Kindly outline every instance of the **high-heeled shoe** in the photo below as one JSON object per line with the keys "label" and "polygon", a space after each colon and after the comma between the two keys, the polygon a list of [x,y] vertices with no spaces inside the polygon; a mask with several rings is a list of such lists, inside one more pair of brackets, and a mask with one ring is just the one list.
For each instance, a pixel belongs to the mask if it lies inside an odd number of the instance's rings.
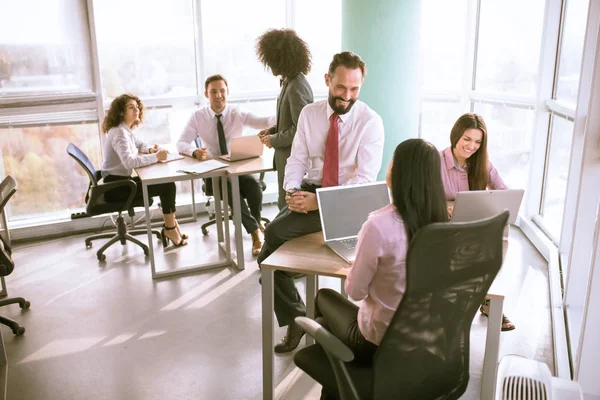
{"label": "high-heeled shoe", "polygon": [[175,243],[175,241],[166,235],[166,231],[171,230],[177,229],[177,225],[176,225],[172,227],[166,227],[166,225],[163,225],[163,227],[161,231],[161,235],[162,239],[163,247],[167,247],[167,246],[170,240],[176,248],[182,246],[187,245],[187,242],[182,238],[181,237],[179,243]]}
{"label": "high-heeled shoe", "polygon": [[184,239],[184,240],[189,238],[189,236],[188,235],[181,232],[180,227],[177,221],[176,220],[176,224],[177,230],[182,239]]}

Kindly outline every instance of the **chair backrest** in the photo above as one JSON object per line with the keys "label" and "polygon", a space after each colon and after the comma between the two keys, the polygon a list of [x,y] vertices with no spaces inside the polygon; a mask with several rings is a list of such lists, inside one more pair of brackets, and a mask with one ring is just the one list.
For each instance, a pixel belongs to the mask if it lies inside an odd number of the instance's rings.
{"label": "chair backrest", "polygon": [[4,212],[4,208],[10,198],[16,192],[17,188],[17,184],[15,180],[11,176],[7,176],[0,184],[0,213]]}
{"label": "chair backrest", "polygon": [[[0,276],[5,276],[11,273],[14,268],[14,263],[11,256],[11,250],[7,243],[0,237]],[[17,189],[17,183],[11,176],[7,176],[0,184],[0,213],[4,213],[4,208]]]}
{"label": "chair backrest", "polygon": [[98,173],[89,159],[81,149],[80,149],[72,143],[70,143],[67,148],[67,152],[71,157],[75,159],[80,166],[84,169],[88,176],[90,180],[90,185],[97,185],[98,181]]}
{"label": "chair backrest", "polygon": [[465,223],[439,223],[428,225],[417,232],[411,242],[407,256],[407,274],[406,291],[375,355],[373,367],[373,393],[375,399],[403,398],[434,399],[457,399],[466,389],[469,377],[469,354],[470,328],[476,312],[486,295],[502,264],[502,234],[508,218],[508,210],[489,219]]}

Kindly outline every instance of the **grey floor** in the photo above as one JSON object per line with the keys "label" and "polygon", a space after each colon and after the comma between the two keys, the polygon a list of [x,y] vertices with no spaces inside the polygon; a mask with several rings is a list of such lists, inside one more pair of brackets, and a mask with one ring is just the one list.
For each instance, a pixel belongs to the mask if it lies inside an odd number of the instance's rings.
{"label": "grey floor", "polygon": [[[8,327],[2,327],[9,365],[8,400],[68,399],[262,399],[261,358],[261,319],[259,275],[257,266],[250,253],[250,238],[246,234],[245,243],[247,267],[244,271],[220,268],[185,276],[152,281],[149,264],[140,248],[130,244],[125,247],[116,245],[107,251],[107,262],[98,263],[94,250],[86,250],[83,242],[85,234],[58,240],[15,246],[14,256],[17,267],[7,279],[9,295],[26,297],[31,303],[31,310],[21,311],[17,305],[3,307],[0,312],[24,325],[27,330],[23,337],[15,337]],[[494,291],[506,295],[505,311],[518,327],[515,331],[502,333],[500,354],[518,354],[546,362],[553,371],[547,270],[546,263],[518,229],[511,229],[509,248],[503,268],[493,287]],[[164,269],[196,263],[215,258],[216,233],[213,226],[208,237],[201,236],[199,222],[182,225],[183,231],[191,235],[189,246],[163,250],[157,241],[157,263]],[[285,399],[318,398],[318,388],[307,378],[299,379],[294,389],[284,379],[293,369],[292,354],[276,358],[276,382],[282,382],[278,392]],[[465,398],[478,399],[486,319],[478,315],[474,320],[471,338],[471,380]],[[275,206],[267,206],[264,213],[271,218],[276,212]],[[320,285],[336,287],[336,281],[324,279]],[[276,333],[277,341],[285,332],[279,328]]]}

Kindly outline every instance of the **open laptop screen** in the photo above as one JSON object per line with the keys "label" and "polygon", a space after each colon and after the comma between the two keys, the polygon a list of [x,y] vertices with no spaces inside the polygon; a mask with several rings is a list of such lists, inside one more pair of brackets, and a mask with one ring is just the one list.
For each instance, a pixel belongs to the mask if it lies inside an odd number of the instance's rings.
{"label": "open laptop screen", "polygon": [[365,184],[340,186],[336,187],[317,189],[317,195],[324,238],[326,241],[336,239],[347,237],[356,236],[370,213],[383,207],[390,204],[390,196],[385,181]]}

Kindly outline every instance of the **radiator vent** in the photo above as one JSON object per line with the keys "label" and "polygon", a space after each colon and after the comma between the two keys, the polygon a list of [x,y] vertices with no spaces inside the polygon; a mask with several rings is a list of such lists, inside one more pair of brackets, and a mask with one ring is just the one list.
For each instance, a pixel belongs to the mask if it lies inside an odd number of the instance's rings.
{"label": "radiator vent", "polygon": [[548,395],[545,384],[538,380],[520,376],[506,376],[503,381],[502,400],[548,400]]}

